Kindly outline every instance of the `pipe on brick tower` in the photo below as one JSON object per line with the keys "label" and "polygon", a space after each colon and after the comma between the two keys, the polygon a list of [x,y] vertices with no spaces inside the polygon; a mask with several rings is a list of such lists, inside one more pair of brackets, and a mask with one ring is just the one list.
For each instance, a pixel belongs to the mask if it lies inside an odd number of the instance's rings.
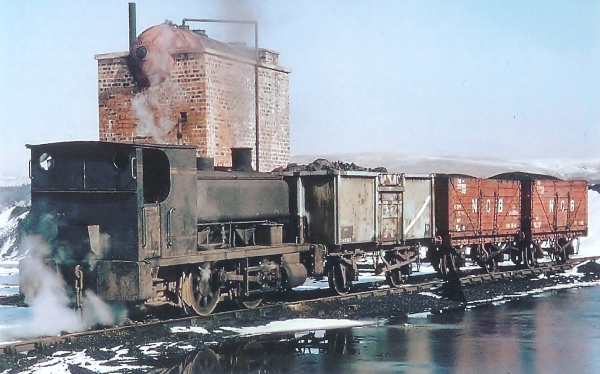
{"label": "pipe on brick tower", "polygon": [[137,36],[136,27],[136,3],[134,3],[130,2],[129,4],[128,2],[129,8],[129,47],[130,51],[132,49],[135,42]]}

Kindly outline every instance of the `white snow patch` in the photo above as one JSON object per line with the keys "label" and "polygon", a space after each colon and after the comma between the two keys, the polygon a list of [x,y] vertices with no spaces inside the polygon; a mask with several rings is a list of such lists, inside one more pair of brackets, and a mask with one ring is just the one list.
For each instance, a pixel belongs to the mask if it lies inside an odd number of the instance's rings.
{"label": "white snow patch", "polygon": [[193,326],[176,326],[171,328],[171,332],[174,333],[188,333],[190,332],[200,334],[209,334],[209,331],[201,327]]}
{"label": "white snow patch", "polygon": [[151,367],[143,365],[131,365],[130,362],[135,362],[136,358],[126,357],[123,355],[129,351],[124,349],[125,352],[118,351],[116,356],[109,360],[96,360],[86,354],[85,350],[78,352],[70,352],[60,351],[55,353],[45,362],[39,363],[20,373],[23,374],[70,374],[69,365],[76,365],[96,373],[117,373],[126,371],[137,370],[141,371]]}
{"label": "white snow patch", "polygon": [[161,354],[156,349],[159,347],[163,346],[168,347],[172,346],[176,343],[171,343],[167,344],[164,342],[157,342],[153,343],[150,343],[146,345],[138,347],[140,351],[147,356],[158,356]]}
{"label": "white snow patch", "polygon": [[287,332],[304,332],[322,330],[367,326],[377,323],[373,321],[361,321],[338,319],[309,319],[293,319],[285,321],[275,321],[263,326],[235,328],[233,327],[221,327],[221,329],[234,332],[244,336],[253,335],[269,334]]}
{"label": "white snow patch", "polygon": [[[198,348],[196,347],[188,344],[186,345],[178,346],[179,349],[186,350],[192,350]],[[205,344],[209,344],[212,343],[216,344],[216,342],[208,342]]]}
{"label": "white snow patch", "polygon": [[574,257],[581,257],[596,256],[600,255],[600,193],[593,190],[588,190],[588,236],[580,239],[579,253]]}
{"label": "white snow patch", "polygon": [[418,312],[420,313],[415,313],[407,314],[408,319],[409,318],[422,319],[427,318],[433,314],[429,312]]}
{"label": "white snow patch", "polygon": [[442,296],[436,294],[428,291],[423,291],[425,292],[421,292],[418,294],[425,296],[431,297],[437,299],[442,299]]}

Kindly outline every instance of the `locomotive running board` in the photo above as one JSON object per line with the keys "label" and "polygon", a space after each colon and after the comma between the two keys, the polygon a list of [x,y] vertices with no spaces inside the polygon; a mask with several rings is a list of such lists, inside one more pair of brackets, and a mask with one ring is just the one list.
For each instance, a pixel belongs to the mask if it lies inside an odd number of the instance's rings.
{"label": "locomotive running board", "polygon": [[254,257],[280,255],[290,253],[296,253],[308,251],[312,245],[309,244],[282,244],[284,245],[264,246],[253,246],[239,247],[224,249],[213,249],[200,252],[196,254],[170,258],[154,259],[150,260],[154,266],[170,266],[197,263],[219,261],[239,259],[250,257]]}

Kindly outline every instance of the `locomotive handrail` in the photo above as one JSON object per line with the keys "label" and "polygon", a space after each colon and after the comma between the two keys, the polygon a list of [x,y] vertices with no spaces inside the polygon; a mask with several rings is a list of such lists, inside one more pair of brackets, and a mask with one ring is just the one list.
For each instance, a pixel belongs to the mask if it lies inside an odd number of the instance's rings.
{"label": "locomotive handrail", "polygon": [[167,246],[171,247],[173,245],[172,226],[172,214],[177,209],[173,207],[169,209],[167,216]]}
{"label": "locomotive handrail", "polygon": [[146,211],[145,207],[143,207],[141,208],[142,214],[142,247],[146,247],[147,243],[147,230],[146,215]]}
{"label": "locomotive handrail", "polygon": [[136,170],[136,157],[132,157],[131,160],[131,173],[132,179],[136,180],[137,179]]}

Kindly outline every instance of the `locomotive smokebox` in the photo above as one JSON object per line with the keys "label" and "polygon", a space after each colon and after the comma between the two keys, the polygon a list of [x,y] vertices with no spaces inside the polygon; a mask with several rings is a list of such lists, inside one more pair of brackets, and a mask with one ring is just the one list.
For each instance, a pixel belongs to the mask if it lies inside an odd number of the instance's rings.
{"label": "locomotive smokebox", "polygon": [[252,148],[239,147],[241,148],[231,148],[232,160],[232,170],[235,171],[253,172],[252,163]]}

